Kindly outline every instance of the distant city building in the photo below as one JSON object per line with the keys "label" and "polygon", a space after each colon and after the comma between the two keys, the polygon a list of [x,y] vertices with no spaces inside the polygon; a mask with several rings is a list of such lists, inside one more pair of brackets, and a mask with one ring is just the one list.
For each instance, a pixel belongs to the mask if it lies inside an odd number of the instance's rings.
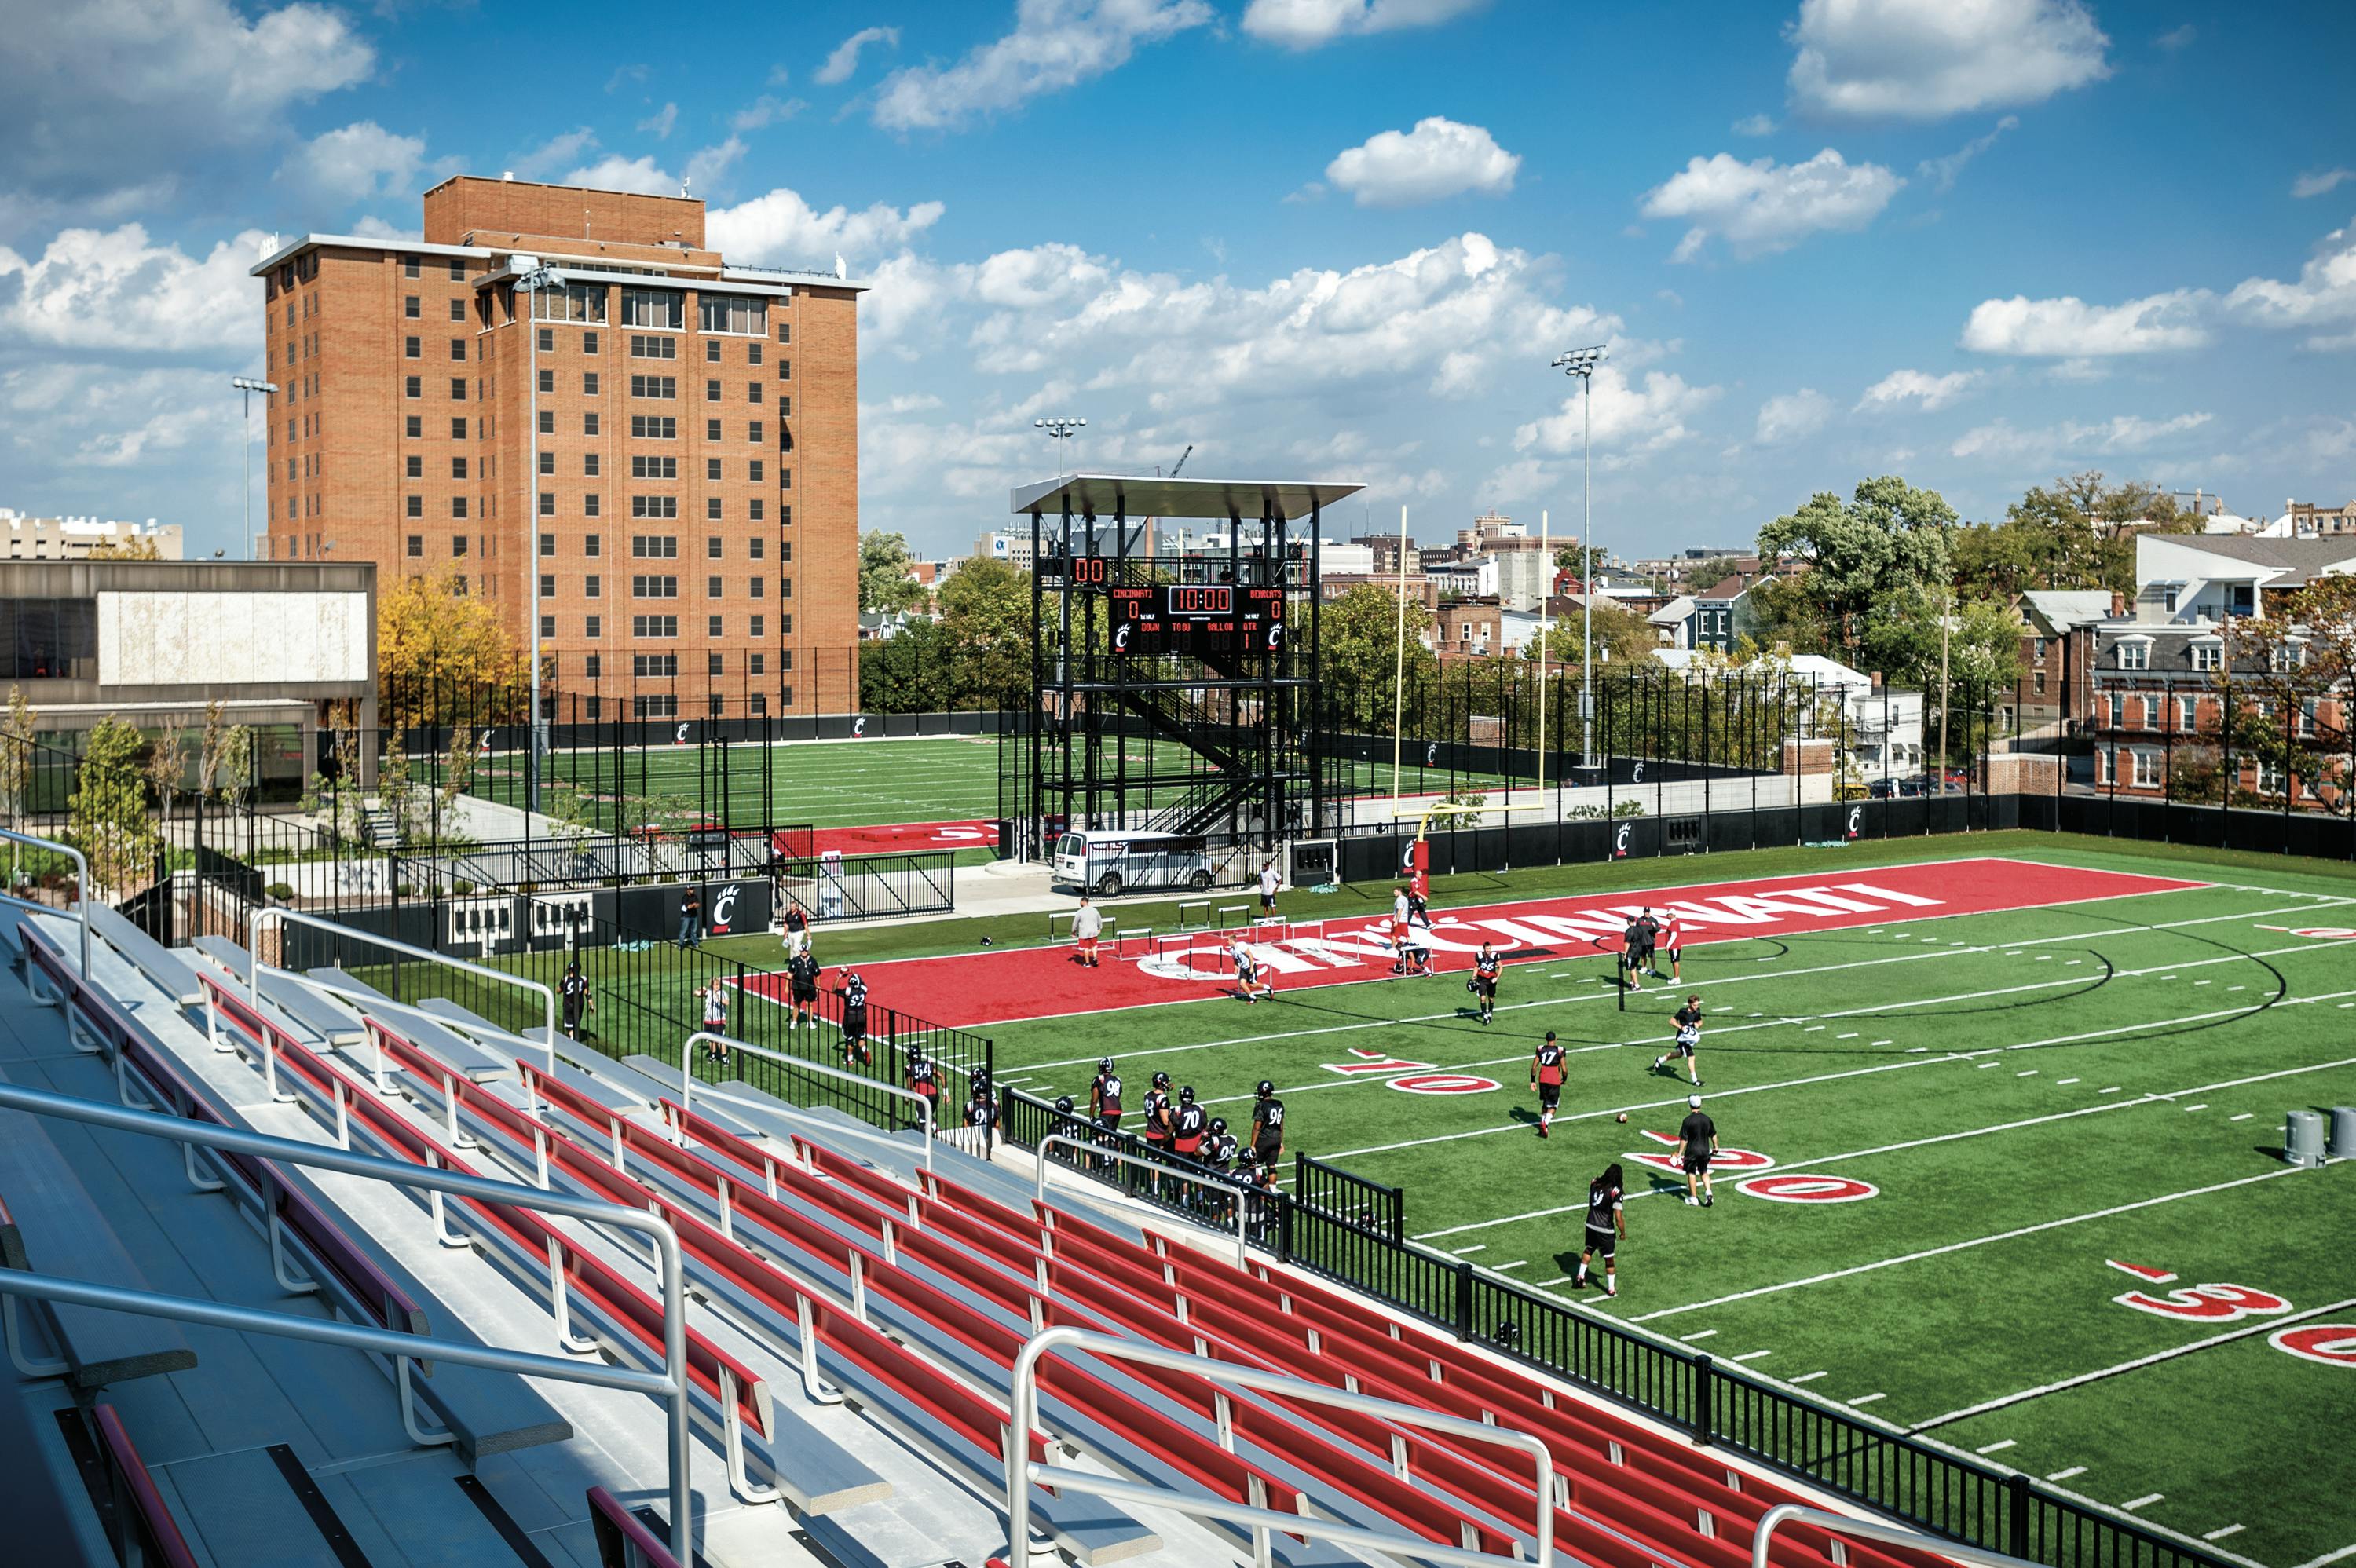
{"label": "distant city building", "polygon": [[1423,559],[1411,539],[1403,535],[1395,533],[1355,536],[1349,542],[1355,545],[1367,547],[1372,552],[1374,574],[1396,577],[1400,573],[1400,554],[1403,544],[1408,554],[1408,573],[1410,577],[1421,575]]}
{"label": "distant city building", "polygon": [[1033,541],[1028,532],[992,530],[980,535],[972,552],[972,559],[1001,561],[1025,573],[1034,566]]}
{"label": "distant city building", "polygon": [[6,507],[0,507],[0,520],[7,528],[7,559],[13,560],[77,560],[102,549],[163,560],[183,560],[181,525],[160,525],[152,517],[142,523],[72,516],[51,517],[36,517]]}
{"label": "distant city building", "polygon": [[2316,504],[2286,501],[2286,512],[2295,536],[2329,535],[2356,533],[2356,499],[2333,508]]}

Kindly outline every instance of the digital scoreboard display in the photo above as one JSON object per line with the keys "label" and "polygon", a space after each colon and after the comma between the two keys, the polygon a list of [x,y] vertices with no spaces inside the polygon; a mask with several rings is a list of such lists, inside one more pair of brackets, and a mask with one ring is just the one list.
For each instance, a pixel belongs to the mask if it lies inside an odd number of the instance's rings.
{"label": "digital scoreboard display", "polygon": [[1240,587],[1231,584],[1163,584],[1151,586],[1117,587],[1110,590],[1112,647],[1115,653],[1148,656],[1175,654],[1215,656],[1275,652],[1284,645],[1284,590],[1275,587]]}

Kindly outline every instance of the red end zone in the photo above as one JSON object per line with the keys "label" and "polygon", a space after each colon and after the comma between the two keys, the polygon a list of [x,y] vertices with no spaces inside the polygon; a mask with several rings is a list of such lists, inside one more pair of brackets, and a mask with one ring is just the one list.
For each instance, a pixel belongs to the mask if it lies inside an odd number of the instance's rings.
{"label": "red end zone", "polygon": [[[1997,859],[1979,859],[1513,902],[1442,911],[1430,932],[1417,933],[1440,970],[1467,969],[1483,939],[1493,942],[1508,963],[1571,959],[1615,951],[1625,919],[1644,908],[1678,914],[1689,945],[2030,908],[2203,887],[2205,883]],[[1231,967],[1207,932],[1194,953],[1117,961],[1108,949],[1098,970],[1078,966],[1069,946],[997,951],[877,963],[861,966],[877,1001],[937,1023],[960,1027],[1062,1016],[1217,996],[1232,985]],[[1250,944],[1254,957],[1280,990],[1358,982],[1387,976],[1393,957],[1387,914],[1327,920],[1323,936]],[[784,977],[774,974],[747,980],[754,994],[782,1000]]]}
{"label": "red end zone", "polygon": [[907,824],[893,824],[819,829],[814,832],[812,852],[821,854],[831,851],[849,856],[922,850],[993,848],[998,843],[997,824],[984,819]]}

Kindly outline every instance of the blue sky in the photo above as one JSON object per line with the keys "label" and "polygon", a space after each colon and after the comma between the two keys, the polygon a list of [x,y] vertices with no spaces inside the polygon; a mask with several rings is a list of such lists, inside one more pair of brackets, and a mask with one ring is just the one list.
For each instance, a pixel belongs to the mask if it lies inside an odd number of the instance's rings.
{"label": "blue sky", "polygon": [[16,97],[0,165],[0,506],[182,522],[192,553],[239,549],[243,485],[235,375],[259,369],[260,304],[244,269],[270,234],[414,231],[421,189],[459,170],[675,191],[683,177],[711,203],[712,235],[740,260],[849,268],[877,284],[862,304],[863,525],[903,529],[923,552],[960,552],[1003,515],[1005,489],[1052,466],[1034,416],[1086,416],[1085,465],[1145,469],[1196,446],[1187,472],[1360,479],[1364,520],[1439,539],[1484,507],[1576,526],[1580,429],[1555,352],[1609,343],[1593,404],[1597,539],[1625,551],[1740,542],[1814,491],[1896,471],[1984,518],[2032,483],[2088,467],[2222,495],[2244,513],[2356,496],[2356,112],[2328,62],[2356,59],[2356,8],[1973,0],[1833,0],[1633,6],[1540,0],[993,0],[689,12],[583,4],[526,22],[515,8],[382,0],[373,9],[200,0],[89,0],[11,16],[0,60]]}

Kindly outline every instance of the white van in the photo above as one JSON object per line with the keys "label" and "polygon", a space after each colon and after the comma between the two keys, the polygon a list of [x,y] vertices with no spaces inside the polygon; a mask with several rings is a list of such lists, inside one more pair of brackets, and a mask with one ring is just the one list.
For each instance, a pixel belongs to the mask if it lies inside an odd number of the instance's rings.
{"label": "white van", "polygon": [[1051,869],[1055,881],[1102,896],[1115,896],[1128,889],[1152,887],[1183,888],[1199,891],[1211,888],[1214,879],[1205,842],[1201,837],[1151,832],[1066,831],[1057,841]]}

